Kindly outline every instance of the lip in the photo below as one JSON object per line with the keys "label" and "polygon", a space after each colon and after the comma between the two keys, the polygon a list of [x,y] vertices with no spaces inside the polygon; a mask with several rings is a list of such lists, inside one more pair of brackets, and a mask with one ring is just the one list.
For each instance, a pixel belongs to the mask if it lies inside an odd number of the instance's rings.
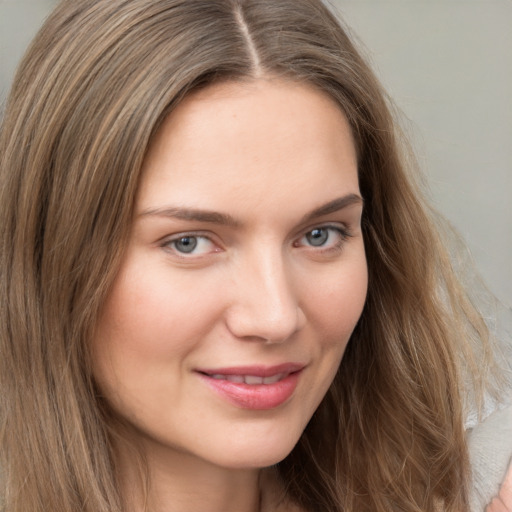
{"label": "lip", "polygon": [[[283,404],[291,397],[297,386],[300,375],[306,365],[299,363],[286,363],[272,366],[247,366],[200,369],[195,371],[203,381],[216,393],[236,407],[253,410],[266,410],[276,408]],[[249,380],[265,379],[268,383],[249,383],[236,381],[241,376],[249,376],[254,378]]]}

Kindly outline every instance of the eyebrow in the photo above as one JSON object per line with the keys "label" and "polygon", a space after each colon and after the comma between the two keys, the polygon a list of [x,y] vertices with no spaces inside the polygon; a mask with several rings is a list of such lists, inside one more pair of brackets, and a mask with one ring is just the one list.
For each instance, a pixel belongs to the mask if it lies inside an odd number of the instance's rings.
{"label": "eyebrow", "polygon": [[[222,225],[235,228],[241,226],[241,222],[236,219],[231,215],[214,211],[183,207],[174,207],[170,206],[161,208],[150,208],[141,212],[138,217],[156,216],[161,217],[175,218],[181,220],[203,222]],[[333,200],[319,207],[308,213],[302,218],[301,223],[305,223],[319,217],[330,214],[356,204],[363,204],[363,198],[356,194],[349,194]]]}
{"label": "eyebrow", "polygon": [[203,222],[224,225],[231,227],[238,227],[242,224],[229,214],[206,210],[183,207],[166,207],[143,210],[138,217],[154,216],[174,218],[182,220]]}
{"label": "eyebrow", "polygon": [[356,204],[363,204],[363,199],[360,195],[352,193],[342,197],[333,200],[315,209],[311,212],[305,215],[302,219],[302,223],[304,223],[315,219],[319,217],[333,213],[353,205]]}

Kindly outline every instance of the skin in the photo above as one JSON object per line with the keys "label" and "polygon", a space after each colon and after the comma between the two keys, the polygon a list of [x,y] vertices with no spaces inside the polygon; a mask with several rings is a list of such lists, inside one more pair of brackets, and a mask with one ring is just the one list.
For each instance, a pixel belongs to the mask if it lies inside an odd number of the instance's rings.
{"label": "skin", "polygon": [[510,464],[505,478],[500,489],[498,496],[496,496],[486,508],[486,512],[512,512],[512,461]]}
{"label": "skin", "polygon": [[[128,423],[128,439],[142,448],[148,462],[151,480],[149,503],[153,511],[230,511],[281,510],[274,501],[272,470],[263,470],[283,459],[292,449],[331,384],[348,341],[362,311],[367,291],[367,268],[360,223],[362,211],[355,148],[348,123],[338,106],[325,94],[306,85],[272,79],[260,79],[252,82],[217,84],[187,97],[167,119],[154,139],[145,161],[131,237],[119,272],[99,319],[93,346],[94,377],[113,410]],[[212,390],[198,372],[198,368],[221,368],[245,365],[270,366],[290,362],[304,365],[292,395],[281,405],[261,411],[240,407]],[[119,445],[121,478],[132,511],[143,509],[131,452]],[[229,217],[228,224],[213,218],[183,218],[183,208],[213,211]],[[338,198],[347,198],[335,211],[311,213]],[[197,246],[191,253],[183,252],[185,234]]]}

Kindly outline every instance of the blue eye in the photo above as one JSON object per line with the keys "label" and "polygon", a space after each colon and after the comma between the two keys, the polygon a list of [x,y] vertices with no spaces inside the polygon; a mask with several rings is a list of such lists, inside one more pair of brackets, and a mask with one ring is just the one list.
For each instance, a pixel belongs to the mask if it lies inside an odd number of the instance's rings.
{"label": "blue eye", "polygon": [[204,236],[194,235],[190,235],[182,235],[172,240],[168,240],[164,243],[164,247],[184,256],[189,255],[197,256],[206,254],[215,251],[215,245],[210,239]]}
{"label": "blue eye", "polygon": [[322,246],[328,241],[329,237],[329,230],[326,228],[315,228],[315,229],[306,234],[305,237],[308,242],[311,246],[317,247]]}
{"label": "blue eye", "polygon": [[332,249],[339,249],[350,235],[348,231],[340,227],[328,226],[321,226],[313,229],[304,234],[298,241],[296,245],[327,250]]}
{"label": "blue eye", "polygon": [[187,236],[173,242],[175,248],[180,252],[185,253],[189,253],[193,252],[196,247],[197,247],[198,243],[197,237],[191,237]]}

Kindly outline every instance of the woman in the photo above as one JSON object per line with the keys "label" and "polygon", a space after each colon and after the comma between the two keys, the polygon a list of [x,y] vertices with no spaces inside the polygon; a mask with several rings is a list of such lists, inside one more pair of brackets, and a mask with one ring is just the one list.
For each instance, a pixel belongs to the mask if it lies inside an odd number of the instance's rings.
{"label": "woman", "polygon": [[469,466],[463,423],[466,405],[461,382],[473,378],[472,394],[480,401],[492,361],[486,328],[457,283],[423,201],[407,170],[400,142],[380,86],[333,16],[320,2],[305,0],[252,1],[228,0],[83,0],[62,2],[46,22],[21,64],[6,110],[0,142],[2,180],[0,241],[3,508],[7,511],[77,511],[284,510],[317,511],[462,510],[467,506]]}

